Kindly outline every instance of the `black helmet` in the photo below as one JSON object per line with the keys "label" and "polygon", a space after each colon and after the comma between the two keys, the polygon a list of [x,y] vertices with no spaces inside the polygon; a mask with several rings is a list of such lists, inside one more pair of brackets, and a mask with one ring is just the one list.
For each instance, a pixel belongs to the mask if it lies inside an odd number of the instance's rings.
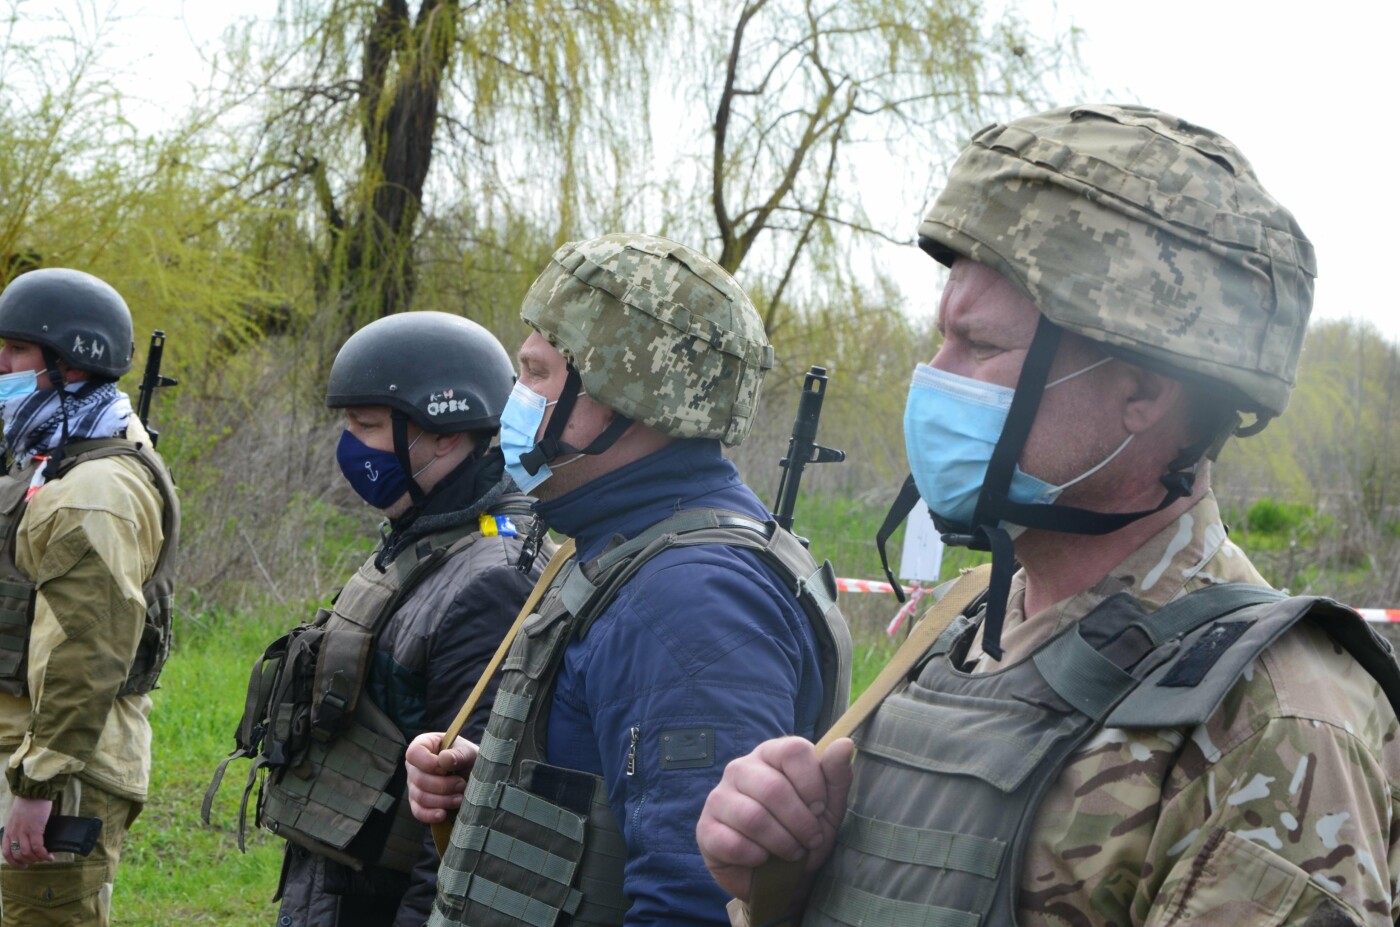
{"label": "black helmet", "polygon": [[498,429],[501,413],[514,385],[514,369],[506,350],[486,328],[463,317],[436,311],[414,311],[382,317],[355,332],[339,350],[330,372],[326,398],[327,407],[384,406],[401,412],[421,428],[435,434]]}
{"label": "black helmet", "polygon": [[94,276],[74,269],[44,268],[27,272],[14,279],[0,294],[0,337],[35,343],[51,351],[69,366],[106,378],[116,379],[130,370],[134,351],[133,328],[130,312],[124,299],[109,284]]}

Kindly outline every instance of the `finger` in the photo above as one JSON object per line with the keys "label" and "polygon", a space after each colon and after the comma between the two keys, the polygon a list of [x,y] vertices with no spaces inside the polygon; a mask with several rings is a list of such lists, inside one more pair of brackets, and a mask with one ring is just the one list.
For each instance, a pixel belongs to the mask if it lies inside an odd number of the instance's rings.
{"label": "finger", "polygon": [[437,768],[437,756],[441,748],[442,733],[431,732],[418,735],[410,743],[405,753],[405,762],[411,773],[413,769],[423,769],[434,772]]}
{"label": "finger", "polygon": [[474,765],[479,752],[477,745],[459,736],[454,742],[451,748],[441,750],[437,756],[438,771],[444,774],[455,773],[461,776],[469,774]]}
{"label": "finger", "polygon": [[820,758],[820,764],[826,787],[825,803],[826,809],[824,816],[829,824],[834,827],[839,825],[844,816],[850,789],[853,779],[853,769],[852,762],[856,746],[850,738],[840,738],[829,745]]}

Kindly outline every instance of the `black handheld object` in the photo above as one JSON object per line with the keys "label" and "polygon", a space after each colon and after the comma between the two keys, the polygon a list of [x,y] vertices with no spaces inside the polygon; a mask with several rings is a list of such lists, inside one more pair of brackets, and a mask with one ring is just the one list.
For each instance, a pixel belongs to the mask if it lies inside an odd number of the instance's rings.
{"label": "black handheld object", "polygon": [[137,415],[150,436],[153,448],[158,442],[159,432],[151,426],[149,421],[150,409],[154,391],[159,388],[178,385],[178,379],[161,375],[160,370],[166,337],[164,331],[157,329],[152,334],[144,371],[138,392]]}
{"label": "black handheld object", "polygon": [[[43,833],[44,848],[50,852],[68,852],[85,857],[93,851],[101,831],[103,822],[100,818],[81,817],[57,814],[50,814]],[[0,842],[4,841],[4,828],[0,826]]]}
{"label": "black handheld object", "polygon": [[778,491],[778,499],[774,514],[776,522],[787,531],[792,529],[795,504],[806,465],[844,461],[844,451],[819,446],[816,442],[820,416],[828,379],[826,368],[813,365],[805,376],[786,456],[780,462],[783,472]]}

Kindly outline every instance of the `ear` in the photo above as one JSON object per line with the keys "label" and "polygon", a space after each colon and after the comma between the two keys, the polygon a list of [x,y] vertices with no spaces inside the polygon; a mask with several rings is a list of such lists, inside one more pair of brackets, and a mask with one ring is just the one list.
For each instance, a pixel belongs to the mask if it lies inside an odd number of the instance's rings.
{"label": "ear", "polygon": [[444,457],[452,453],[464,441],[470,443],[469,437],[463,432],[432,435],[434,442],[433,450],[435,457]]}
{"label": "ear", "polygon": [[1185,399],[1183,385],[1177,380],[1134,365],[1125,365],[1132,380],[1132,385],[1123,407],[1123,426],[1130,434],[1139,435],[1152,430],[1174,413]]}

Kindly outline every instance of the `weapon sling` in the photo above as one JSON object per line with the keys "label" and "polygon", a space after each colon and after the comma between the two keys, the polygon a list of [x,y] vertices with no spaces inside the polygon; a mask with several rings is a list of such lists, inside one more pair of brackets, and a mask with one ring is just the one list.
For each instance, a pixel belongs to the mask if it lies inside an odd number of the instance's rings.
{"label": "weapon sling", "polygon": [[[949,624],[987,588],[991,566],[983,565],[964,572],[950,589],[931,609],[869,686],[815,744],[818,755],[837,739],[851,735],[899,685],[906,681],[911,670]],[[793,861],[771,856],[753,872],[749,906],[749,922],[752,927],[780,927],[787,924],[805,868],[805,859]]]}
{"label": "weapon sling", "polygon": [[[570,537],[559,547],[542,572],[538,581],[523,605],[515,621],[511,626],[461,708],[443,736],[442,750],[451,745],[460,733],[511,647],[523,624],[533,611],[561,568],[575,554],[575,541]],[[449,820],[431,825],[434,842],[441,857],[450,841],[453,821]]]}

